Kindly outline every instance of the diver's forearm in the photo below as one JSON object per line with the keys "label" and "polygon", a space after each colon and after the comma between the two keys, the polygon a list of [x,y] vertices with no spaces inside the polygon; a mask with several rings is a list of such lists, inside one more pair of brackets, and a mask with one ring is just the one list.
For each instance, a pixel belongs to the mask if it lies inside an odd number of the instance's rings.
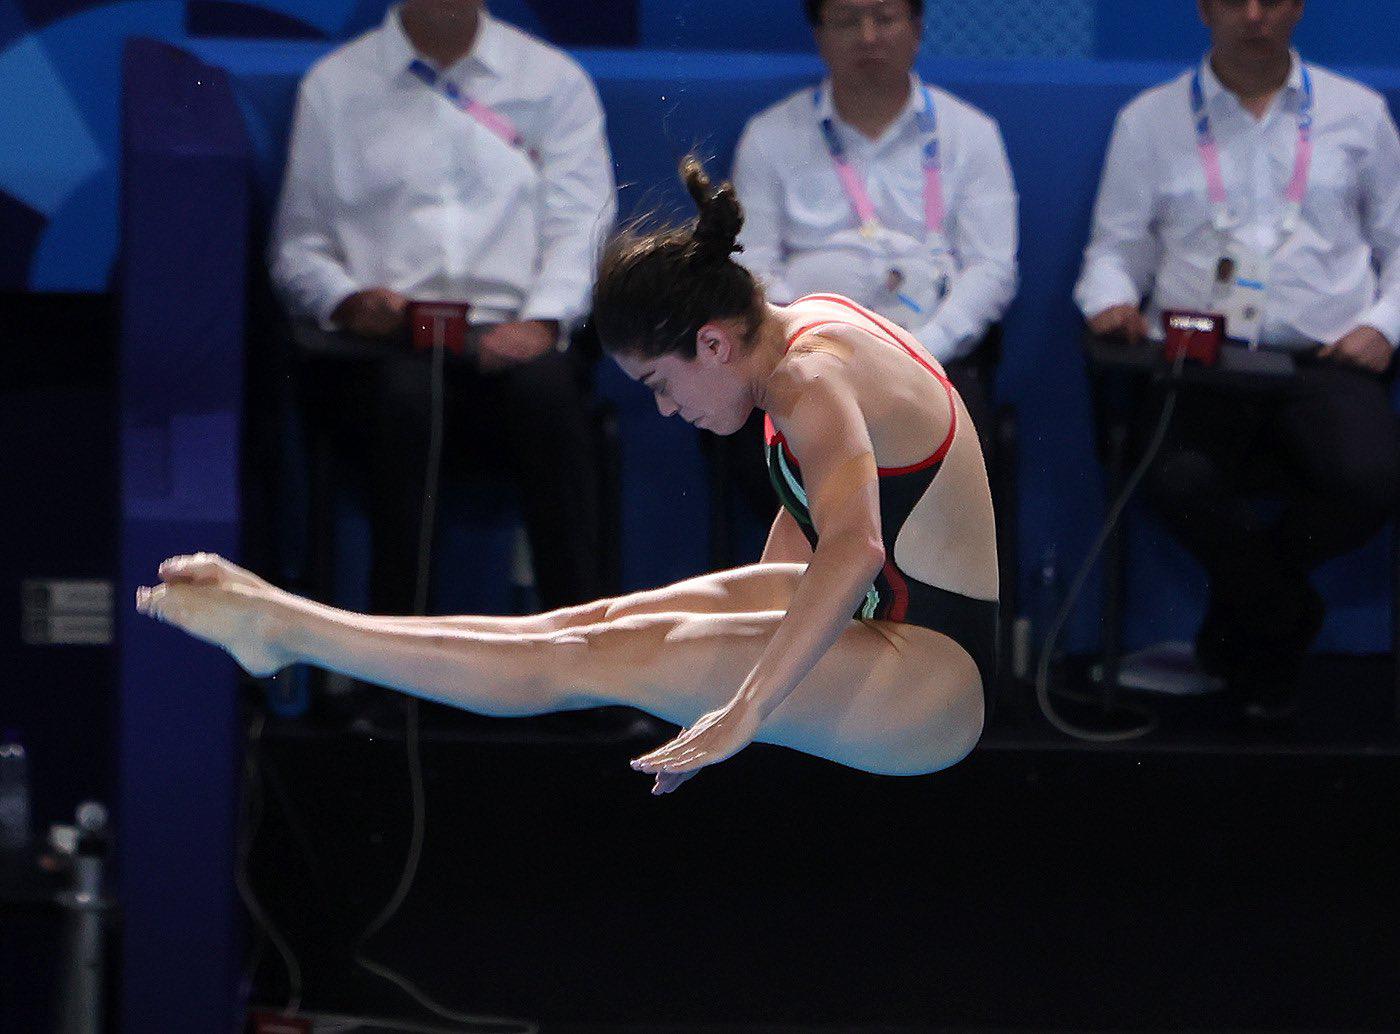
{"label": "diver's forearm", "polygon": [[739,693],[739,698],[755,704],[765,720],[795,689],[849,625],[859,600],[873,583],[885,560],[882,546],[857,537],[833,536],[822,540],[799,581],[786,614]]}

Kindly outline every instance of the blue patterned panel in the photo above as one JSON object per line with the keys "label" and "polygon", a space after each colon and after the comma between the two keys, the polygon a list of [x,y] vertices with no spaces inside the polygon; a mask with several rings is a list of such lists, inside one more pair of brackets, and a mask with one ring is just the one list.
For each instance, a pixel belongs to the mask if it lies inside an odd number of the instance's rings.
{"label": "blue patterned panel", "polygon": [[[1030,56],[1081,57],[1093,54],[1096,0],[925,0],[925,49],[930,55],[1002,58]],[[698,0],[641,0],[641,38],[644,46],[693,50],[810,51],[815,47],[801,2],[785,0],[763,4]]]}
{"label": "blue patterned panel", "polygon": [[36,36],[25,36],[0,53],[0,82],[11,86],[0,93],[0,189],[46,218],[52,218],[85,180],[101,171],[109,162],[103,148],[94,137],[64,77]]}
{"label": "blue patterned panel", "polygon": [[936,56],[996,58],[1049,57],[1071,58],[1091,56],[1095,48],[1096,0],[926,0],[925,52]]}
{"label": "blue patterned panel", "polygon": [[118,56],[122,40],[134,34],[170,39],[176,33],[183,9],[178,0],[81,5],[70,0],[31,0],[22,6],[0,0],[0,85],[0,190],[5,196],[0,208],[9,250],[0,269],[0,289],[103,290],[108,284],[116,244],[116,155],[119,84]]}
{"label": "blue patterned panel", "polygon": [[[28,286],[40,290],[94,290],[107,285],[115,255],[117,234],[117,157],[121,51],[124,40],[134,35],[176,41],[181,31],[183,4],[175,0],[96,4],[35,32],[33,38],[47,58],[88,135],[100,151],[100,162],[64,196],[30,262]],[[83,139],[64,122],[45,121],[30,137],[38,146],[84,149]],[[44,177],[65,176],[46,161]]]}

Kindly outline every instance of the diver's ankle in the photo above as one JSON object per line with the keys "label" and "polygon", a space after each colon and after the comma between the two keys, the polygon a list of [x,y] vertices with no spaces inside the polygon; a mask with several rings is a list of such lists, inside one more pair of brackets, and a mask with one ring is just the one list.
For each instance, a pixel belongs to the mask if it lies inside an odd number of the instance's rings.
{"label": "diver's ankle", "polygon": [[270,652],[286,660],[283,666],[300,663],[305,643],[304,623],[289,602],[279,590],[274,590],[272,596],[258,603],[260,636]]}

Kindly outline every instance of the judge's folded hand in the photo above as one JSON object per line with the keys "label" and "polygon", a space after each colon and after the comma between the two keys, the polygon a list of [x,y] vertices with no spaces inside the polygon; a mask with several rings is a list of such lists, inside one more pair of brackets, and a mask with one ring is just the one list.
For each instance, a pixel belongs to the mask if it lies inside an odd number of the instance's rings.
{"label": "judge's folded hand", "polygon": [[1318,354],[1320,358],[1348,363],[1378,374],[1386,372],[1394,352],[1392,345],[1380,331],[1370,326],[1363,325],[1354,329],[1332,344],[1321,349]]}
{"label": "judge's folded hand", "polygon": [[531,320],[527,321],[500,323],[486,329],[481,336],[479,348],[480,365],[483,370],[497,370],[525,363],[540,357],[556,346],[559,336],[559,324],[554,321]]}
{"label": "judge's folded hand", "polygon": [[360,336],[369,337],[387,337],[396,333],[404,326],[408,301],[405,296],[386,288],[376,287],[353,293],[342,300],[331,314],[331,321],[343,329]]}
{"label": "judge's folded hand", "polygon": [[1091,317],[1088,321],[1089,328],[1093,334],[1099,337],[1125,340],[1131,344],[1135,344],[1147,336],[1147,323],[1137,306],[1128,304],[1123,304],[1106,309]]}

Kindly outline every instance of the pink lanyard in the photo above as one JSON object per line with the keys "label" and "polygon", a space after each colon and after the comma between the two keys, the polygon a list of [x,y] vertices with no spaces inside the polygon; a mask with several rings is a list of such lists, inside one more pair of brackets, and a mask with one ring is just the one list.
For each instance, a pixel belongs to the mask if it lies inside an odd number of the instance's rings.
{"label": "pink lanyard", "polygon": [[528,151],[523,136],[509,119],[483,103],[467,96],[453,83],[442,76],[426,62],[421,59],[414,59],[409,66],[409,70],[429,86],[437,90],[456,106],[510,146],[526,152],[534,159],[534,155]]}
{"label": "pink lanyard", "polygon": [[[941,164],[935,106],[927,85],[921,83],[920,87],[924,100],[924,108],[917,116],[919,131],[929,137],[922,148],[923,192],[925,227],[929,233],[942,234],[946,216],[941,181]],[[850,162],[831,115],[821,119],[820,124],[836,172],[861,224],[861,233],[872,238],[878,231],[880,224],[873,204],[864,185]],[[814,105],[821,110],[821,87],[814,91]]]}
{"label": "pink lanyard", "polygon": [[[1212,131],[1205,101],[1201,72],[1199,66],[1194,73],[1191,85],[1191,97],[1198,150],[1206,178],[1209,197],[1215,211],[1214,222],[1217,232],[1225,233],[1229,226],[1228,199],[1221,168],[1219,147]],[[1285,234],[1290,234],[1297,227],[1306,193],[1313,151],[1311,135],[1314,94],[1311,76],[1307,68],[1302,66],[1302,88],[1298,116],[1298,138],[1293,172],[1285,194],[1286,204],[1284,223]]]}

